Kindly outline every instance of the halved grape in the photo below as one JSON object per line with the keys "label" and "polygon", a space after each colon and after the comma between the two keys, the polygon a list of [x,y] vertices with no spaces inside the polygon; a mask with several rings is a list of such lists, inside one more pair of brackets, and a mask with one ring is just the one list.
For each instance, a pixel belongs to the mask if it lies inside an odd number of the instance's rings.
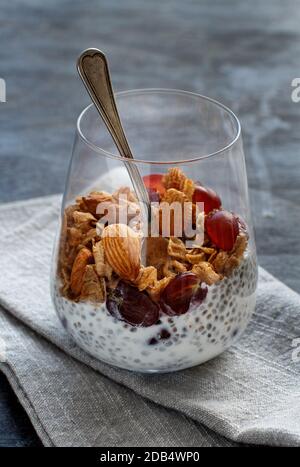
{"label": "halved grape", "polygon": [[150,201],[151,202],[160,202],[160,193],[156,190],[151,188],[147,188],[148,193]]}
{"label": "halved grape", "polygon": [[151,300],[149,296],[145,292],[141,292],[136,288],[129,285],[122,281],[120,281],[117,287],[109,292],[106,303],[107,308],[110,314],[119,320],[123,321],[134,326],[148,327],[156,323],[159,318],[159,306]]}
{"label": "halved grape", "polygon": [[232,213],[228,211],[223,210],[219,210],[211,213],[205,218],[205,228],[208,235],[212,242],[218,247],[226,251],[230,251],[233,247],[235,243],[237,236],[239,232],[239,218]]}
{"label": "halved grape", "polygon": [[201,285],[197,276],[191,272],[187,272],[176,275],[170,282],[164,290],[161,296],[160,305],[163,312],[170,316],[185,314],[188,310],[192,301],[200,304],[205,299],[207,291],[205,292]]}
{"label": "halved grape", "polygon": [[143,180],[146,187],[146,188],[159,192],[161,196],[165,191],[165,188],[162,181],[164,175],[160,174],[150,174],[148,175],[143,176]]}
{"label": "halved grape", "polygon": [[148,344],[149,345],[155,345],[159,343],[160,341],[164,341],[170,338],[171,336],[170,332],[166,329],[163,328],[156,336],[149,339]]}
{"label": "halved grape", "polygon": [[193,203],[200,202],[198,203],[203,202],[204,204],[204,210],[205,214],[207,214],[215,209],[219,209],[221,206],[221,200],[219,196],[215,191],[208,187],[206,187],[200,184],[196,184],[195,190],[193,196]]}

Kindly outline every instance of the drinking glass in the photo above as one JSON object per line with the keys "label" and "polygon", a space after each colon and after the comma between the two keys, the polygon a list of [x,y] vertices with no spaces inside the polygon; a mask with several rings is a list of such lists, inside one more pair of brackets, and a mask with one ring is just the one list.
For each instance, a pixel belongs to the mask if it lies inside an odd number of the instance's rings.
{"label": "drinking glass", "polygon": [[[124,160],[119,154],[93,104],[84,109],[78,119],[72,157],[62,204],[62,213],[54,250],[51,282],[52,298],[60,320],[76,343],[89,354],[104,362],[125,369],[143,372],[165,372],[179,370],[200,364],[220,354],[239,338],[247,325],[254,310],[257,281],[257,262],[248,195],[247,179],[240,124],[233,112],[214,100],[194,93],[175,90],[149,89],[121,92],[115,96],[127,137],[135,158],[126,164],[135,164],[144,180],[152,204],[151,219],[144,219]],[[171,206],[166,218],[162,205]],[[180,210],[171,209],[173,201]]]}

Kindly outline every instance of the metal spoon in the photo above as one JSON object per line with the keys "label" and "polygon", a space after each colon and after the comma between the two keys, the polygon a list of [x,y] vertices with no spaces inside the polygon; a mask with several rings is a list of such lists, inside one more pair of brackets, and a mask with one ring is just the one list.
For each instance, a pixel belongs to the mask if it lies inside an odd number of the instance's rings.
{"label": "metal spoon", "polygon": [[[82,52],[77,61],[77,69],[80,76],[95,106],[102,118],[116,145],[121,155],[125,159],[134,159],[123,128],[121,122],[114,97],[107,60],[103,52],[93,47]],[[136,164],[124,161],[127,170],[137,197],[141,203],[144,219],[148,220],[150,213],[150,202],[148,193]]]}

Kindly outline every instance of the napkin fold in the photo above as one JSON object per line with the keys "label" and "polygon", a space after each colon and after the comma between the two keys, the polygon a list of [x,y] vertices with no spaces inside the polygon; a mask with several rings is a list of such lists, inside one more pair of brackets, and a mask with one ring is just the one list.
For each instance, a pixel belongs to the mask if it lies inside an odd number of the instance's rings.
{"label": "napkin fold", "polygon": [[300,296],[260,268],[257,305],[253,318],[239,342],[217,358],[198,367],[175,373],[159,375],[145,375],[117,369],[92,358],[75,345],[58,320],[50,299],[49,282],[52,250],[60,207],[60,195],[6,204],[0,207],[0,366],[28,414],[43,443],[48,446],[153,446],[164,447],[233,446],[238,443],[300,446],[300,396],[299,384],[300,362],[300,327],[299,322]]}

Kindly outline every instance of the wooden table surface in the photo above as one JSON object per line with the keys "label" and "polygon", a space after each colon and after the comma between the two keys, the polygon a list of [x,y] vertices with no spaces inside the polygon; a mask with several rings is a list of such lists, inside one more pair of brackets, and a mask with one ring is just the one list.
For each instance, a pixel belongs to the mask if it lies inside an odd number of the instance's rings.
{"label": "wooden table surface", "polygon": [[[300,244],[299,240],[300,216],[300,183],[299,133],[300,105],[291,101],[291,81],[300,75],[300,3],[296,0],[254,0],[250,2],[246,0],[156,0],[149,2],[138,0],[89,0],[2,0],[0,7],[1,68],[0,77],[7,81],[7,103],[0,103],[0,202],[29,198],[63,191],[77,116],[88,100],[75,71],[75,60],[81,50],[93,46],[103,49],[109,55],[115,90],[154,87],[176,88],[195,91],[223,101],[238,114],[242,123],[252,205],[260,264],[295,290],[300,291]],[[38,446],[40,443],[26,415],[16,399],[4,376],[0,375],[0,446]]]}

